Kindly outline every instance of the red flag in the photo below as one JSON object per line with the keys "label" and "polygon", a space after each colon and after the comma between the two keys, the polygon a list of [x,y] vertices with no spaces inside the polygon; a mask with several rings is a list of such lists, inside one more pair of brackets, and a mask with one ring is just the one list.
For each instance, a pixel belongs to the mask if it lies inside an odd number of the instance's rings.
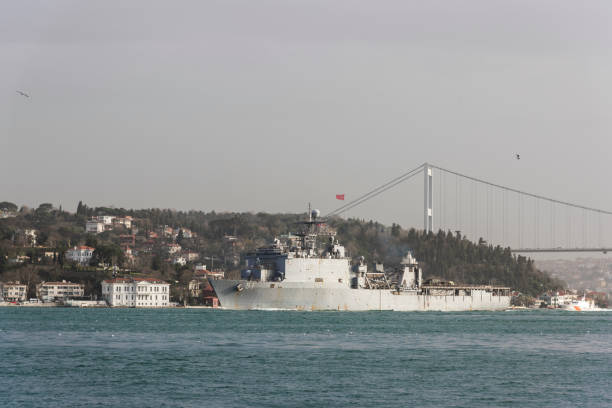
{"label": "red flag", "polygon": [[340,200],[344,200],[345,199],[345,195],[343,194],[337,194],[336,197],[336,199]]}

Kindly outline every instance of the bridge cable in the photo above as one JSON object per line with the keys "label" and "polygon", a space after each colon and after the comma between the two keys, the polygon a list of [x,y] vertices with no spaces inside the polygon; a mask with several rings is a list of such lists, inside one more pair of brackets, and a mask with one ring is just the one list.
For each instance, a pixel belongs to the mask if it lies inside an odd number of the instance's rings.
{"label": "bridge cable", "polygon": [[335,210],[325,215],[327,217],[340,214],[345,212],[354,207],[367,201],[372,198],[373,198],[399,184],[411,178],[417,174],[423,169],[424,165],[421,165],[416,168],[395,178],[384,184],[353,200],[346,204],[341,206]]}
{"label": "bridge cable", "polygon": [[504,189],[509,191],[518,193],[526,196],[560,204],[567,206],[583,209],[590,211],[597,212],[603,214],[612,215],[612,211],[603,210],[585,206],[573,203],[563,201],[523,191],[513,188],[507,187],[470,176],[457,172],[453,171],[431,164],[428,165],[433,168],[451,173],[467,179],[498,188]]}
{"label": "bridge cable", "polygon": [[368,199],[373,197],[383,192],[385,188],[389,186],[392,187],[404,181],[413,176],[415,172],[422,170],[425,164],[421,164],[421,165],[395,178],[380,186],[341,206],[326,215],[325,217],[336,215],[340,213],[345,212],[345,208],[351,206],[351,209],[354,204],[364,202],[360,200]]}

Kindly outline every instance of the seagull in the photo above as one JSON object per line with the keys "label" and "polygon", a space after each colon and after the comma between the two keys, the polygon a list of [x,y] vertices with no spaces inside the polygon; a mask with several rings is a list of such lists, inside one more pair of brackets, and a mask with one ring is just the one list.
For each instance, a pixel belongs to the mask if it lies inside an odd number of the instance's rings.
{"label": "seagull", "polygon": [[519,160],[520,160],[520,154],[515,154],[516,159]]}
{"label": "seagull", "polygon": [[21,95],[27,98],[31,98],[29,97],[31,96],[26,93],[22,91],[18,90],[16,92],[20,95]]}

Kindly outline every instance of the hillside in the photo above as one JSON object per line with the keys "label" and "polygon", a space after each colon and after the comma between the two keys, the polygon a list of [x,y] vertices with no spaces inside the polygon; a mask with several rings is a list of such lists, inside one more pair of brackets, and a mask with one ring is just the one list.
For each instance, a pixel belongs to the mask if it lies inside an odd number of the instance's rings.
{"label": "hillside", "polygon": [[[199,262],[207,264],[208,269],[224,269],[229,276],[236,276],[240,269],[244,253],[266,243],[276,236],[295,230],[295,223],[303,218],[304,214],[228,213],[150,209],[132,210],[102,207],[92,208],[80,203],[75,214],[55,208],[50,204],[43,204],[36,209],[23,208],[5,213],[9,216],[0,220],[0,280],[21,279],[34,282],[44,279],[78,279],[87,281],[90,293],[98,289],[99,280],[110,275],[109,268],[113,264],[121,267],[120,273],[144,274],[185,283],[191,278],[195,264]],[[435,277],[465,283],[506,285],[527,294],[536,295],[544,291],[563,287],[563,283],[536,269],[532,261],[524,257],[512,255],[509,249],[471,242],[461,236],[442,231],[426,235],[414,229],[406,230],[397,225],[385,226],[376,222],[353,219],[332,218],[329,222],[352,257],[364,256],[369,265],[382,261],[387,269],[397,266],[407,250],[412,250],[423,266],[425,278]],[[69,247],[85,245],[95,248],[94,255],[88,266],[67,261],[65,254]],[[93,216],[115,216],[115,221],[98,233],[85,233],[86,224]],[[130,228],[116,220],[130,220]],[[29,235],[33,229],[36,235],[35,243]],[[107,265],[106,271],[98,265]]]}

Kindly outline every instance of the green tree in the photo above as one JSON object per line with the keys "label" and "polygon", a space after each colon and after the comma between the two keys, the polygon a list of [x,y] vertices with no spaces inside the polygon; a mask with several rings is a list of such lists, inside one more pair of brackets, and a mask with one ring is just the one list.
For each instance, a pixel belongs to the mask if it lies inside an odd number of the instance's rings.
{"label": "green tree", "polygon": [[53,205],[50,203],[43,203],[41,204],[40,204],[36,211],[38,213],[46,213],[50,212],[53,208]]}
{"label": "green tree", "polygon": [[97,248],[95,249],[91,260],[89,265],[97,265],[101,263],[111,265],[122,265],[125,260],[125,256],[123,252],[120,247],[116,244],[110,243],[112,244],[99,244]]}
{"label": "green tree", "polygon": [[5,201],[1,202],[0,203],[0,210],[10,211],[11,212],[15,212],[18,210],[18,206],[15,204],[11,202]]}

